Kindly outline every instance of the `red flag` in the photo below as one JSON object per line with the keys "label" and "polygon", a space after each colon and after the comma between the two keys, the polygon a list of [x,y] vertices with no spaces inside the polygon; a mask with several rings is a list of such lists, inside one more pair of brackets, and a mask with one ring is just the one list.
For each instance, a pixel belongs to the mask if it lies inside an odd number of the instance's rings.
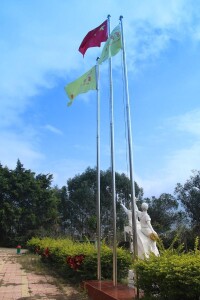
{"label": "red flag", "polygon": [[84,55],[88,48],[93,47],[100,47],[101,43],[102,42],[106,41],[108,37],[107,22],[107,20],[101,24],[101,25],[94,29],[88,32],[86,36],[84,38],[79,48],[79,51]]}

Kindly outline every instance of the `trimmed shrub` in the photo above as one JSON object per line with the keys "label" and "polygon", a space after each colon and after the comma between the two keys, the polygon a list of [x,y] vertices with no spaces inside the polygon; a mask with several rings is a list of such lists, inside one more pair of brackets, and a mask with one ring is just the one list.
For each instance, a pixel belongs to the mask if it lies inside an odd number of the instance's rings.
{"label": "trimmed shrub", "polygon": [[[41,255],[42,261],[50,264],[61,274],[70,281],[76,283],[80,282],[84,280],[88,280],[97,279],[97,249],[95,245],[88,242],[81,243],[79,242],[75,242],[69,239],[55,239],[47,238],[41,239],[37,238],[33,238],[27,242],[27,246],[30,251]],[[132,261],[130,253],[126,250],[117,247],[117,262],[118,280],[121,281],[128,277],[128,271],[131,265]],[[102,243],[101,250],[101,269],[102,279],[112,279],[113,266],[113,256],[112,251],[109,247]]]}
{"label": "trimmed shrub", "polygon": [[143,290],[145,295],[146,299],[160,299],[179,300],[177,299],[186,300],[199,300],[200,294],[200,252],[197,248],[193,251],[188,253],[181,252],[180,249],[176,250],[172,249],[161,251],[161,255],[157,258],[155,255],[151,255],[149,259],[139,260],[133,264],[136,271],[138,278],[138,284],[139,288]]}

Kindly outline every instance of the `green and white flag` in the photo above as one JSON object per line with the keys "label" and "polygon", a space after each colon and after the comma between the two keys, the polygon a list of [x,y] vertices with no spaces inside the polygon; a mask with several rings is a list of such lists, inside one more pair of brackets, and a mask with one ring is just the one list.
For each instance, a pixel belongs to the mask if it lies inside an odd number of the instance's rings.
{"label": "green and white flag", "polygon": [[117,54],[122,47],[121,36],[120,24],[114,28],[114,29],[111,33],[103,48],[102,53],[98,62],[100,64],[106,60],[107,59]]}
{"label": "green and white flag", "polygon": [[88,92],[90,90],[95,90],[97,89],[96,76],[96,68],[94,65],[94,67],[84,74],[79,78],[71,83],[65,86],[65,90],[70,100],[70,102],[66,105],[70,106],[73,102],[74,98],[79,94]]}

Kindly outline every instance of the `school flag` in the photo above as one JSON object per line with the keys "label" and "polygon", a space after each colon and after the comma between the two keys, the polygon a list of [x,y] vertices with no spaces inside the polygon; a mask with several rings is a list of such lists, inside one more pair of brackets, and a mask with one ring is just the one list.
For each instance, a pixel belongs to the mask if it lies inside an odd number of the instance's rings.
{"label": "school flag", "polygon": [[120,24],[114,28],[114,29],[111,33],[103,48],[100,58],[98,61],[99,65],[107,59],[117,54],[122,47],[121,36]]}
{"label": "school flag", "polygon": [[73,102],[74,98],[79,94],[88,92],[89,90],[93,90],[97,89],[96,76],[96,66],[93,66],[89,71],[84,74],[79,78],[71,83],[65,86],[65,90],[70,100],[67,105],[70,106]]}

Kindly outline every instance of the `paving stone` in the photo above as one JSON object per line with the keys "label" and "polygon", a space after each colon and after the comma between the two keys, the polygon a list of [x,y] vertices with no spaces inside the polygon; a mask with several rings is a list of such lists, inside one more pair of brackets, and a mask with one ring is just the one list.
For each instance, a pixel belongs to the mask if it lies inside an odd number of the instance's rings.
{"label": "paving stone", "polygon": [[[77,290],[72,287],[67,285],[61,290],[54,284],[55,281],[53,277],[49,276],[42,275],[38,275],[32,272],[27,273],[17,261],[18,257],[16,254],[16,249],[0,248],[0,300],[6,300],[4,299],[13,300],[34,300],[41,299],[64,300],[64,299],[68,300],[72,299],[76,300],[81,299],[79,294]],[[77,298],[74,296],[77,295]]]}

